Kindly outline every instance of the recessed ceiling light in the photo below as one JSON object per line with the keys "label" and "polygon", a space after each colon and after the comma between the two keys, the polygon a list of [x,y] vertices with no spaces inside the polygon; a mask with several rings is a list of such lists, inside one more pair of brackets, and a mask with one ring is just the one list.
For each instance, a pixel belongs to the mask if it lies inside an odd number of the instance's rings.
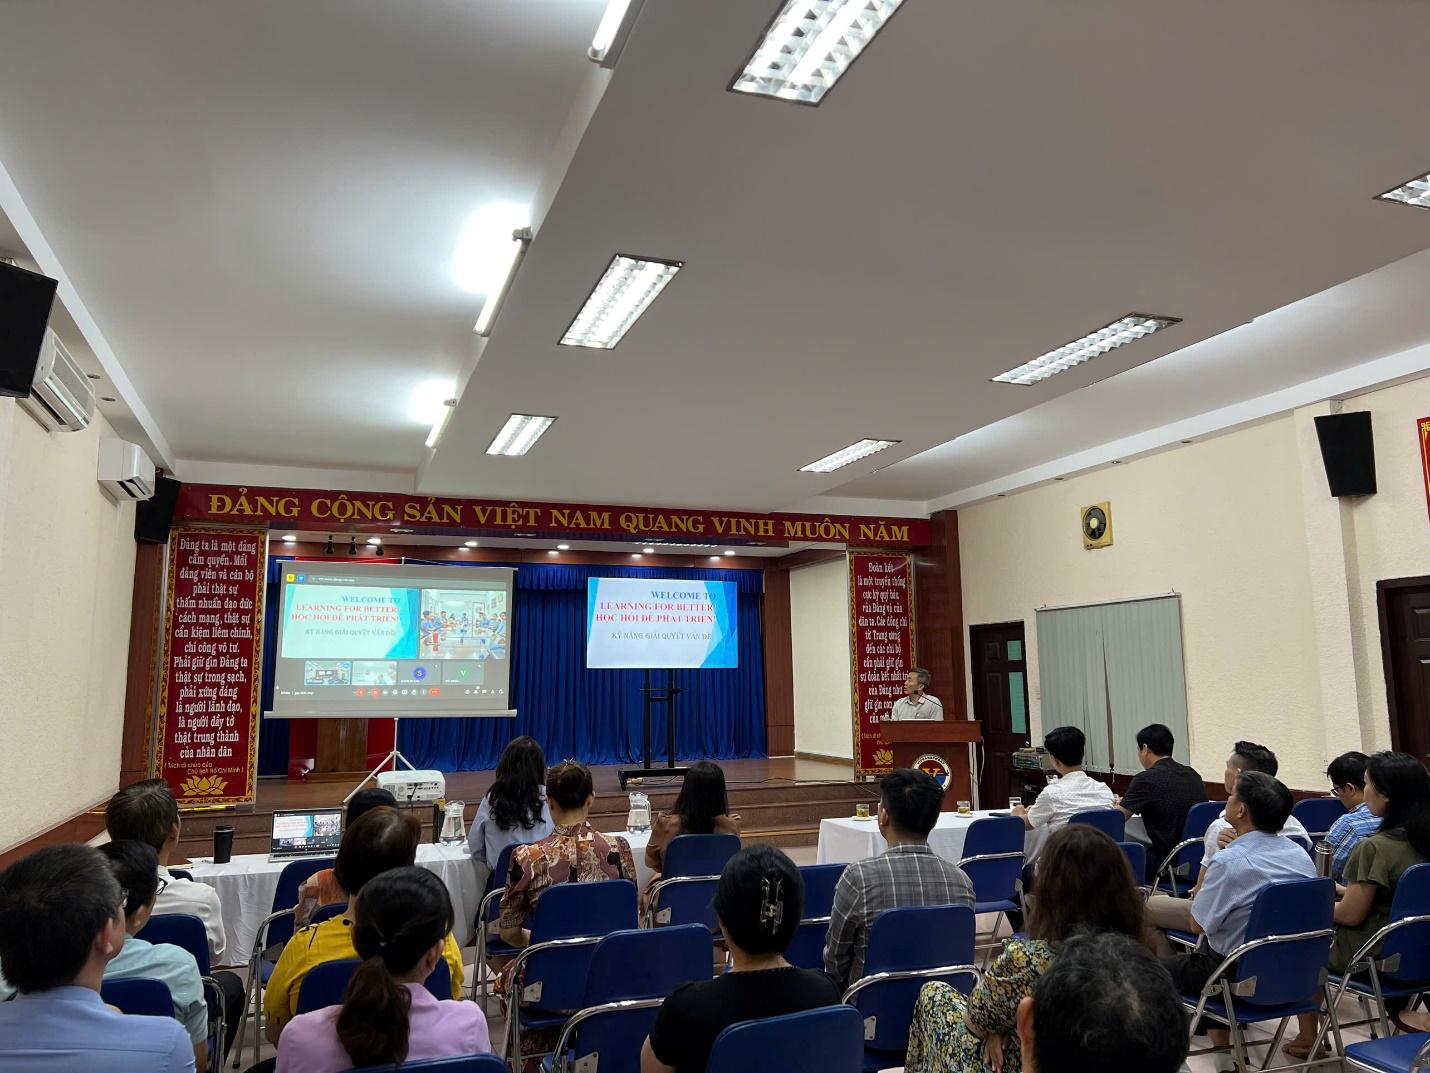
{"label": "recessed ceiling light", "polygon": [[101,401],[108,403],[113,403],[117,401],[115,397],[106,396],[102,396]]}
{"label": "recessed ceiling light", "polygon": [[1122,464],[1122,460],[1112,460],[1111,463],[1113,465],[1118,465]]}
{"label": "recessed ceiling light", "polygon": [[1182,444],[1187,445],[1194,443],[1195,441],[1191,439],[1185,439],[1180,441]]}
{"label": "recessed ceiling light", "polygon": [[716,555],[714,556],[710,556],[711,561],[720,561],[720,556]]}
{"label": "recessed ceiling light", "polygon": [[478,541],[474,540],[469,540],[464,542],[464,546],[470,548],[474,548],[478,546]]}
{"label": "recessed ceiling light", "polygon": [[654,554],[655,550],[653,547],[646,547],[642,549],[644,554]]}
{"label": "recessed ceiling light", "polygon": [[892,440],[864,439],[841,450],[800,468],[800,472],[828,473],[853,463],[901,442]]}
{"label": "recessed ceiling light", "polygon": [[552,549],[548,551],[548,555],[554,556],[559,554],[559,550]]}
{"label": "recessed ceiling light", "polygon": [[1055,477],[1054,480],[1060,482],[1065,480],[1065,477],[1059,476],[1060,477]]}
{"label": "recessed ceiling light", "polygon": [[381,538],[374,537],[367,539],[366,543],[370,545],[381,545]]}
{"label": "recessed ceiling light", "polygon": [[570,544],[557,544],[557,550],[565,551],[570,549]]}
{"label": "recessed ceiling light", "polygon": [[737,553],[733,550],[726,550],[724,553],[725,556],[733,556]]}
{"label": "recessed ceiling light", "polygon": [[642,555],[639,553],[633,553],[631,557],[634,559],[641,559]]}
{"label": "recessed ceiling light", "polygon": [[735,91],[817,106],[902,4],[902,0],[787,0],[774,18],[745,65],[728,88]]}
{"label": "recessed ceiling light", "polygon": [[544,416],[512,414],[486,450],[489,455],[521,456],[527,453],[557,418]]}
{"label": "recessed ceiling light", "polygon": [[295,543],[297,539],[296,535],[289,534],[282,537],[282,541],[285,543]]}
{"label": "recessed ceiling light", "polygon": [[1423,208],[1430,208],[1430,174],[1426,174],[1378,195],[1376,199]]}
{"label": "recessed ceiling light", "polygon": [[613,348],[683,266],[684,262],[616,254],[561,339],[561,345],[603,349]]}
{"label": "recessed ceiling light", "polygon": [[88,373],[86,378],[97,381],[102,379],[101,374],[92,373]]}
{"label": "recessed ceiling light", "polygon": [[1181,322],[1179,318],[1135,313],[1131,313],[1091,333],[1044,354],[1022,365],[992,378],[993,381],[1028,386],[1083,363],[1099,355]]}

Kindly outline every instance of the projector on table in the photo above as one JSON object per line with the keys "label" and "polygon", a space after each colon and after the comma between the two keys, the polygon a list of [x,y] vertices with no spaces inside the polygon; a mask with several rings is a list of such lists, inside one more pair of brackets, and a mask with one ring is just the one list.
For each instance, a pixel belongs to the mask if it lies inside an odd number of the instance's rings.
{"label": "projector on table", "polygon": [[378,772],[377,779],[379,787],[391,791],[399,803],[432,802],[445,797],[445,777],[439,770],[399,770]]}

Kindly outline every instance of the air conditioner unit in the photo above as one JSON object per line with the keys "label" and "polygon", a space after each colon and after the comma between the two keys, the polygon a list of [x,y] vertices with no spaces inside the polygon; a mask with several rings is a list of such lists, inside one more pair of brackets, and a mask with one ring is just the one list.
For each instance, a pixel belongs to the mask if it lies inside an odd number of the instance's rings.
{"label": "air conditioner unit", "polygon": [[95,395],[89,380],[51,329],[47,328],[30,396],[19,401],[42,425],[53,431],[65,430],[78,431],[88,427],[94,411]]}
{"label": "air conditioner unit", "polygon": [[101,439],[98,456],[97,480],[118,500],[148,500],[154,496],[156,485],[156,467],[139,445],[118,439],[105,437]]}

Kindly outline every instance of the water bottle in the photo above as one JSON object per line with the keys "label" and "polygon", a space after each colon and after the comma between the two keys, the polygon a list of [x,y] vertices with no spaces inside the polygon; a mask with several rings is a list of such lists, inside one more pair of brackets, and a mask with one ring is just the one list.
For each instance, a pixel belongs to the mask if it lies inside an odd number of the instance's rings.
{"label": "water bottle", "polygon": [[1316,844],[1314,852],[1314,857],[1316,869],[1316,875],[1320,877],[1331,877],[1331,871],[1333,852],[1329,844],[1324,840]]}
{"label": "water bottle", "polygon": [[627,827],[628,833],[641,833],[651,831],[651,810],[648,796],[643,791],[632,791],[629,795],[629,809]]}

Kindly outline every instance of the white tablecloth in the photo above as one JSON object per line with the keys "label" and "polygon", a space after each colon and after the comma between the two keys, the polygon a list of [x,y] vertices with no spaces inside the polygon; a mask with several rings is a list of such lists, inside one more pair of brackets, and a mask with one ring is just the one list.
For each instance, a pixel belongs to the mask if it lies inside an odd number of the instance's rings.
{"label": "white tablecloth", "polygon": [[650,831],[636,832],[619,831],[605,835],[608,839],[618,835],[626,840],[630,845],[637,875],[637,886],[638,892],[643,892],[651,879],[654,872],[645,864],[645,850],[650,838]]}
{"label": "white tablecloth", "polygon": [[[876,818],[843,817],[821,820],[817,854],[817,863],[850,863],[879,855],[887,849],[887,843],[879,832]],[[949,812],[941,813],[935,829],[930,833],[929,844],[939,856],[954,862],[961,860],[967,831],[975,820],[994,815],[994,811],[984,810],[965,815]],[[1026,832],[1024,852],[1030,860],[1040,849],[1048,834],[1046,826]],[[1125,825],[1128,839],[1148,844],[1145,828],[1140,817],[1134,817]]]}
{"label": "white tablecloth", "polygon": [[[261,923],[273,910],[273,900],[285,862],[271,862],[265,854],[235,855],[229,863],[220,865],[198,860],[187,866],[195,880],[210,885],[219,892],[230,962],[240,962],[247,958]],[[422,843],[418,848],[417,863],[437,874],[447,887],[452,899],[455,918],[454,935],[460,947],[470,938],[480,899],[476,874],[466,845],[447,847]]]}

